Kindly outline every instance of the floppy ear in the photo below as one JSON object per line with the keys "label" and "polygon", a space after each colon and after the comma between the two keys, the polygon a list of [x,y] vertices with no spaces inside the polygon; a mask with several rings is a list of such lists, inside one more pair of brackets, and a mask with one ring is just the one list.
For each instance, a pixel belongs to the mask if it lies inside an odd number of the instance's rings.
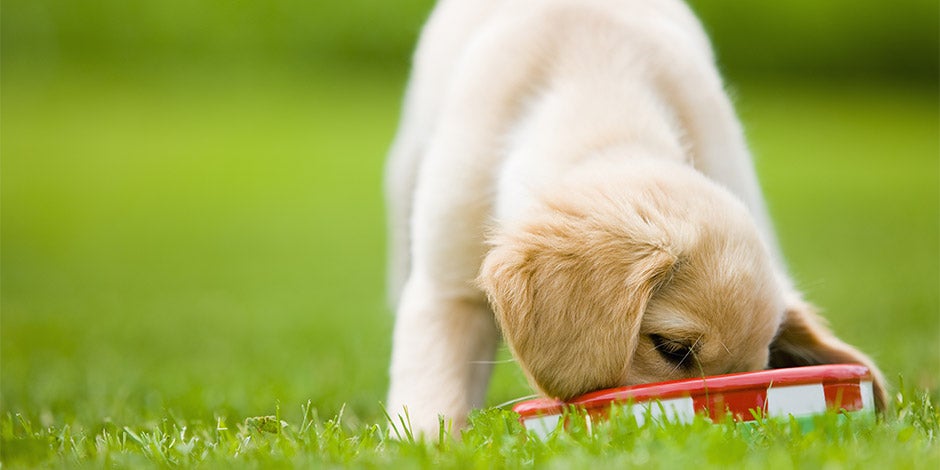
{"label": "floppy ear", "polygon": [[675,262],[674,257],[653,246],[636,246],[624,247],[625,243],[596,244],[590,249],[580,246],[564,246],[565,240],[555,239],[550,243],[541,243],[523,236],[513,240],[504,239],[488,253],[477,281],[489,298],[504,338],[533,386],[552,397],[566,399],[594,390],[622,385],[636,347],[642,315],[650,298]]}
{"label": "floppy ear", "polygon": [[887,405],[887,396],[884,379],[880,371],[869,357],[836,337],[824,326],[824,320],[817,315],[813,306],[801,300],[791,301],[785,313],[778,335],[771,345],[769,364],[770,368],[779,368],[840,363],[851,363],[864,365],[869,369],[873,377],[873,386],[876,409],[883,412]]}

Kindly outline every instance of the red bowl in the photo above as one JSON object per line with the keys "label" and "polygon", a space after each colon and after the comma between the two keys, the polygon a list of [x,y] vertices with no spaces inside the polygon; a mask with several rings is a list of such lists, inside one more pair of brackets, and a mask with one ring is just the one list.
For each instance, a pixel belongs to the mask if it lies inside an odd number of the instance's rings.
{"label": "red bowl", "polygon": [[702,414],[714,420],[721,420],[730,412],[736,421],[753,421],[759,416],[767,417],[790,416],[801,418],[834,410],[875,413],[871,374],[867,367],[854,364],[835,364],[749,372],[637,385],[594,391],[566,402],[558,400],[542,398],[520,402],[513,407],[525,427],[543,436],[554,430],[566,409],[571,406],[584,410],[590,418],[606,418],[613,404],[634,404],[631,408],[639,423],[643,423],[647,417],[688,423],[697,414]]}

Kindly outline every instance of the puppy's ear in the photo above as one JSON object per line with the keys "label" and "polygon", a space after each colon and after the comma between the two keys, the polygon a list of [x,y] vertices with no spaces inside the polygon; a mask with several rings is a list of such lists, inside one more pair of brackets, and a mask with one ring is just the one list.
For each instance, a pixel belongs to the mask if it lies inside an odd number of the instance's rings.
{"label": "puppy's ear", "polygon": [[489,298],[504,337],[533,386],[549,396],[566,399],[594,390],[622,385],[636,348],[642,315],[650,298],[674,265],[675,257],[653,246],[631,245],[613,237],[600,236],[592,240],[578,240],[561,237],[524,234],[517,237],[505,237],[495,244],[485,259],[478,282]]}
{"label": "puppy's ear", "polygon": [[815,308],[802,300],[793,300],[786,311],[778,335],[770,347],[769,367],[779,368],[840,363],[852,363],[864,365],[870,370],[873,377],[874,396],[876,408],[880,411],[885,411],[887,404],[887,396],[884,379],[880,371],[869,357],[836,337],[824,326],[824,320],[816,314]]}

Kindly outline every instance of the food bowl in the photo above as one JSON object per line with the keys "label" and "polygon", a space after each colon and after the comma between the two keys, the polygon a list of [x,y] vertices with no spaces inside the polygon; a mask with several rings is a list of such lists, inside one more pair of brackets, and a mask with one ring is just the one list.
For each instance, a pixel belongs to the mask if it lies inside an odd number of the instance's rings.
{"label": "food bowl", "polygon": [[824,413],[828,410],[847,412],[875,413],[871,373],[867,367],[854,364],[836,364],[756,371],[637,385],[595,391],[568,401],[542,398],[520,402],[513,407],[523,425],[529,430],[543,437],[553,431],[561,421],[566,409],[573,408],[584,411],[589,420],[606,419],[613,405],[633,405],[629,408],[641,426],[648,417],[656,420],[690,422],[697,413],[716,421],[723,420],[729,413],[735,421],[746,422],[762,418],[784,417],[805,418]]}

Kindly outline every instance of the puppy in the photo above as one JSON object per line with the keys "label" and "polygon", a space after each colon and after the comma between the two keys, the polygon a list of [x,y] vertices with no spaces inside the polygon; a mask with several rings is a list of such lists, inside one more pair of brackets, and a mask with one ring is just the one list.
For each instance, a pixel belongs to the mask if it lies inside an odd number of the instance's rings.
{"label": "puppy", "polygon": [[768,368],[846,362],[865,364],[875,375],[876,405],[885,407],[884,379],[868,357],[832,336],[786,274],[741,129],[718,75],[707,37],[691,11],[678,0],[442,0],[425,26],[415,57],[400,127],[388,161],[386,187],[390,219],[390,293],[396,311],[388,408],[393,415],[406,413],[416,432],[437,432],[441,416],[460,429],[470,409],[482,405],[500,332],[534,388],[544,395],[565,399],[600,388]]}

